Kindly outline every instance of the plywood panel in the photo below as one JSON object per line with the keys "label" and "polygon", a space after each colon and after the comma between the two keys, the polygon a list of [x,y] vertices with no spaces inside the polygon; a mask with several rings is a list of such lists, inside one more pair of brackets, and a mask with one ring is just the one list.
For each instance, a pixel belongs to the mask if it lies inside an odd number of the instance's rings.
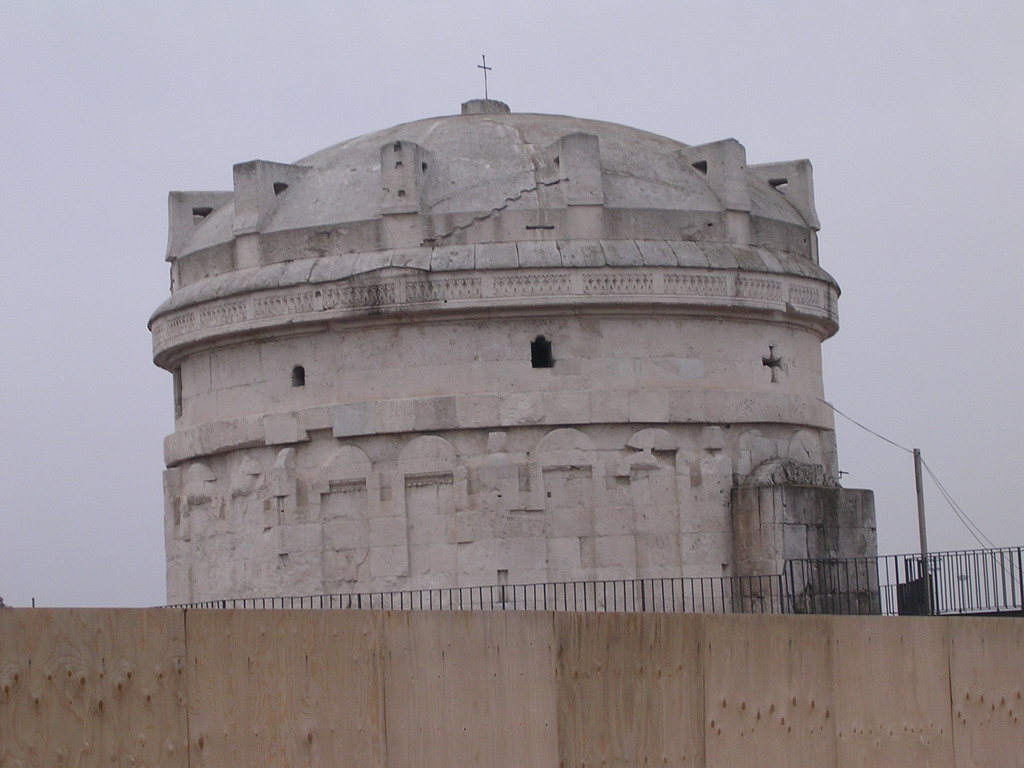
{"label": "plywood panel", "polygon": [[836,668],[836,729],[840,768],[866,766],[929,766],[936,768],[953,765],[952,730],[950,711],[947,620],[928,618],[833,617],[833,652]]}
{"label": "plywood panel", "polygon": [[949,622],[951,688],[956,766],[1024,767],[1024,635],[1024,620],[1009,618],[958,618]]}
{"label": "plywood panel", "polygon": [[758,616],[706,616],[703,649],[705,676],[706,765],[710,768],[740,768],[744,766],[814,766],[820,768],[836,766],[832,669],[829,640],[830,626],[828,617]]}
{"label": "plywood panel", "polygon": [[558,655],[558,683],[559,765],[565,767],[642,765],[697,766],[704,765],[702,711],[701,616],[664,614],[578,614],[555,614]]}
{"label": "plywood panel", "polygon": [[187,611],[186,620],[191,768],[206,766],[320,766],[353,765],[372,767],[383,765],[383,692],[380,636],[383,617],[378,612],[320,611]]}
{"label": "plywood panel", "polygon": [[185,684],[182,673],[185,648],[183,612],[178,610],[0,609],[0,766],[187,766]]}
{"label": "plywood panel", "polygon": [[548,768],[557,765],[557,736],[555,704],[555,667],[551,613],[449,612],[451,613],[410,612],[387,615],[385,676],[386,682],[387,764],[394,768],[431,768],[435,766],[514,766],[518,768]]}

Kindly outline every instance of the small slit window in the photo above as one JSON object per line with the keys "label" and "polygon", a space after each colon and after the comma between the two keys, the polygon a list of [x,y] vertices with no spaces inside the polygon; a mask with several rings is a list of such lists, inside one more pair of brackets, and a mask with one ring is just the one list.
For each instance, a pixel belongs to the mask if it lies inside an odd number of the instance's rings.
{"label": "small slit window", "polygon": [[181,369],[179,366],[172,371],[173,379],[174,415],[176,419],[181,417],[183,413],[182,380]]}
{"label": "small slit window", "polygon": [[273,188],[275,195],[279,195],[288,189],[289,184],[282,182],[276,182],[273,184]]}
{"label": "small slit window", "polygon": [[292,370],[292,387],[301,387],[305,386],[305,371],[303,366],[295,366]]}
{"label": "small slit window", "polygon": [[542,335],[531,342],[531,360],[533,368],[552,368],[554,365],[554,359],[552,353],[552,344]]}

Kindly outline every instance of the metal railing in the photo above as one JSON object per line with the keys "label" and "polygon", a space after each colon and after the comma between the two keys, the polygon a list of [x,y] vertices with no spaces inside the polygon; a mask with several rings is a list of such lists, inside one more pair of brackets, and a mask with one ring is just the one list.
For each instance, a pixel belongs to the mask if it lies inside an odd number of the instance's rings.
{"label": "metal railing", "polygon": [[239,598],[193,603],[175,607],[222,609],[364,609],[391,610],[509,610],[714,613],[783,613],[785,605],[781,576],[776,575],[742,577],[700,577],[586,581],[442,588],[397,591],[303,596]]}
{"label": "metal railing", "polygon": [[912,615],[1020,615],[1022,610],[1022,585],[1024,581],[1024,564],[1022,547],[1001,549],[949,551],[928,554],[926,566],[919,554],[881,556],[877,558],[838,560],[796,560],[786,562],[783,575],[789,605],[795,613]]}
{"label": "metal railing", "polygon": [[365,609],[390,610],[513,610],[628,612],[896,615],[1021,614],[1024,567],[1022,548],[941,552],[929,555],[925,569],[919,555],[895,555],[856,559],[787,560],[781,574],[755,576],[658,578],[461,587],[303,596],[237,598],[193,603],[175,607],[210,609]]}

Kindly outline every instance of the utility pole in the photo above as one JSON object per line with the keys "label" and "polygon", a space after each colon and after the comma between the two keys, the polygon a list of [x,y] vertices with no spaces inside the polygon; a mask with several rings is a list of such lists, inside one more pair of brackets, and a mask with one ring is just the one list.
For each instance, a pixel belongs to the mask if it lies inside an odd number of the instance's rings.
{"label": "utility pole", "polygon": [[931,615],[933,611],[930,573],[929,568],[923,484],[922,461],[920,449],[913,449],[917,501],[923,586],[925,591],[925,605],[927,615]]}

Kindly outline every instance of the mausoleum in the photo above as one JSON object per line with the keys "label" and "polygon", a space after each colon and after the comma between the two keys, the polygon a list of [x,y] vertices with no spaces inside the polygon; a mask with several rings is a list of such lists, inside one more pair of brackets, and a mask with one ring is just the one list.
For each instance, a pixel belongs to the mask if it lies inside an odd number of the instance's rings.
{"label": "mausoleum", "polygon": [[819,264],[810,162],[802,160],[748,166],[743,145],[732,139],[694,146],[625,126],[575,117],[513,113],[500,101],[464,103],[460,115],[419,120],[342,142],[292,164],[256,160],[235,165],[233,191],[171,193],[168,250],[172,293],[151,318],[155,363],[174,374],[175,431],[166,439],[165,507],[168,601],[176,603],[235,597],[367,592],[456,586],[675,577],[723,577],[779,573],[788,561],[876,555],[872,494],[839,487],[833,415],[823,399],[821,343],[837,332],[838,285]]}

